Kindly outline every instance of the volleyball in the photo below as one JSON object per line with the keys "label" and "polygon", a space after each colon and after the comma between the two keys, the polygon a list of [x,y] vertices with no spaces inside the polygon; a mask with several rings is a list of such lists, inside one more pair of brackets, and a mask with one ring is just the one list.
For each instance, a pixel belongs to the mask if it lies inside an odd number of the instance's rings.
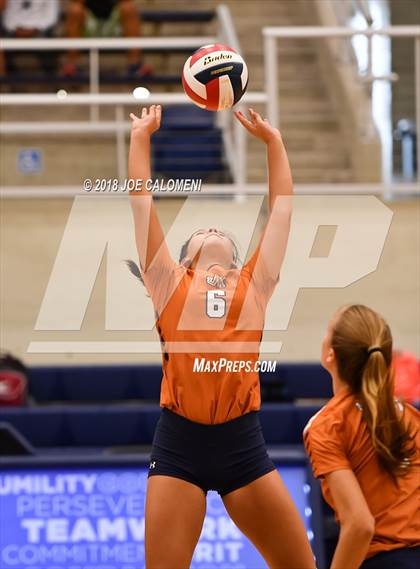
{"label": "volleyball", "polygon": [[241,99],[246,90],[248,82],[248,70],[244,59],[231,47],[221,44],[210,44],[200,48],[187,59],[184,65],[182,76],[182,82],[185,93],[199,107],[212,111],[219,111],[230,108]]}

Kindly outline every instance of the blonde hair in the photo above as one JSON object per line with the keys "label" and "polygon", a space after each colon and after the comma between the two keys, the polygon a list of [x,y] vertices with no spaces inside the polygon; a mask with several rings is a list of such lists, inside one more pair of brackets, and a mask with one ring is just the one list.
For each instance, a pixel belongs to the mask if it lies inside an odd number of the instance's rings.
{"label": "blonde hair", "polygon": [[349,387],[362,406],[363,416],[371,436],[373,446],[378,454],[379,461],[383,468],[394,478],[405,473],[416,451],[414,436],[411,432],[411,426],[405,426],[403,415],[398,413],[394,396],[394,373],[392,365],[392,336],[389,326],[381,316],[371,309],[362,305],[352,305],[342,309],[333,327],[331,345],[335,353],[339,376]]}

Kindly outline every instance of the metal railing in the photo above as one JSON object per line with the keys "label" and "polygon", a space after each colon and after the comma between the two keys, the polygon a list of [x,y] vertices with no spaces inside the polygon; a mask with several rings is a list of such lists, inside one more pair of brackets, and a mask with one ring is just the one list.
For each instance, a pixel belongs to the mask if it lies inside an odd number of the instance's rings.
{"label": "metal railing", "polygon": [[[420,56],[420,26],[392,26],[387,28],[377,29],[368,28],[361,30],[344,27],[317,27],[304,26],[300,27],[267,27],[263,28],[264,41],[264,51],[266,71],[266,81],[268,100],[268,112],[270,120],[278,124],[279,113],[278,96],[278,75],[277,66],[273,63],[278,62],[277,49],[277,40],[286,38],[315,39],[338,38],[349,38],[358,35],[363,35],[369,37],[376,35],[384,35],[390,37],[402,37],[415,39],[415,57],[416,61],[415,70],[416,100],[418,99],[418,92],[420,76],[418,59]],[[385,79],[382,77],[372,78],[375,79]]]}
{"label": "metal railing", "polygon": [[[372,15],[368,0],[353,0],[352,3],[344,2],[332,2],[332,7],[338,21],[338,25],[343,26],[350,25],[351,15],[353,13],[360,15],[365,27],[373,30],[378,27]],[[376,80],[383,80],[391,82],[395,82],[399,78],[397,74],[391,72],[386,75],[380,77],[373,74],[373,40],[374,34],[370,35],[366,35],[366,47],[364,48],[366,56],[366,69],[362,74],[359,70],[360,77],[368,87]],[[359,67],[358,57],[354,46],[351,41],[353,37],[349,37],[346,45],[340,45],[340,52],[336,51],[335,56],[338,60],[342,52],[346,52],[347,61],[351,61],[355,66]],[[354,27],[358,30],[358,25]],[[390,24],[387,21],[386,25]]]}
{"label": "metal railing", "polygon": [[[89,54],[89,94],[96,94],[100,92],[100,51],[115,50],[125,50],[133,48],[139,48],[145,51],[152,49],[169,50],[173,48],[188,48],[194,50],[208,43],[214,43],[217,39],[212,36],[193,37],[139,38],[84,38],[66,39],[62,38],[16,39],[2,39],[2,49],[6,51],[11,50],[16,51],[39,50],[44,51],[67,50],[87,50]],[[93,102],[90,106],[91,120],[99,120],[99,108]]]}
{"label": "metal railing", "polygon": [[[33,122],[29,123],[9,122],[0,124],[0,134],[12,134],[105,133],[116,133],[117,176],[121,180],[126,178],[125,135],[130,129],[130,122],[125,120],[124,106],[142,104],[191,104],[190,100],[182,93],[153,93],[147,99],[139,100],[132,95],[100,94],[99,55],[102,50],[125,50],[131,48],[170,50],[172,48],[187,48],[194,50],[204,45],[220,42],[230,46],[237,51],[241,51],[233,21],[228,7],[222,4],[217,6],[216,11],[218,26],[218,36],[151,38],[75,39],[7,39],[2,42],[2,49],[7,50],[89,50],[89,93],[81,95],[67,95],[67,93],[27,95],[20,94],[0,96],[0,105],[87,105],[90,109],[90,121]],[[233,121],[231,113],[217,113],[217,124],[221,129],[228,162],[231,168],[234,183],[243,185],[246,181],[246,135],[237,121]],[[247,92],[240,105],[266,103],[266,94],[262,92]],[[100,110],[102,105],[115,106],[115,121],[100,121]]]}
{"label": "metal railing", "polygon": [[[117,177],[122,181],[127,177],[126,166],[127,159],[125,135],[131,128],[131,122],[126,119],[128,113],[124,111],[124,107],[142,104],[183,105],[192,103],[184,93],[158,93],[152,94],[145,100],[141,101],[132,95],[116,94],[98,94],[70,94],[63,97],[52,94],[39,94],[31,95],[21,94],[0,96],[0,105],[27,106],[56,106],[69,105],[102,107],[107,106],[115,107],[115,121],[95,120],[77,121],[21,121],[15,122],[9,121],[0,123],[0,135],[13,134],[27,135],[36,134],[95,134],[99,133],[116,134]],[[233,165],[233,176],[236,184],[245,184],[245,172],[246,134],[242,128],[235,128],[234,133],[236,137],[232,138],[229,128],[229,124],[226,120],[224,132],[227,150]],[[243,98],[243,104],[260,104],[266,102],[266,94],[257,92],[247,92]]]}
{"label": "metal railing", "polygon": [[[264,53],[266,77],[267,103],[267,112],[270,122],[279,127],[281,112],[279,101],[278,56],[278,49],[277,40],[289,38],[311,39],[342,38],[350,38],[357,35],[363,35],[369,38],[375,35],[384,36],[391,38],[414,38],[415,67],[414,71],[416,127],[417,137],[420,137],[420,26],[393,26],[375,29],[369,28],[361,30],[345,27],[315,27],[306,26],[302,27],[263,27],[264,43]],[[420,181],[420,144],[417,144],[417,180]],[[392,80],[392,77],[376,77],[372,75],[370,80]],[[389,189],[384,188],[384,194],[389,194]]]}
{"label": "metal railing", "polygon": [[[89,49],[90,67],[90,90],[88,94],[60,96],[52,94],[8,94],[0,96],[0,105],[48,105],[83,105],[91,108],[90,121],[22,122],[3,122],[0,126],[0,134],[92,133],[114,133],[116,137],[118,177],[123,180],[126,175],[126,159],[125,134],[130,128],[129,120],[125,120],[124,107],[128,105],[138,105],[140,101],[132,95],[108,94],[99,94],[99,51],[110,49],[124,50],[128,48],[137,47],[142,49],[182,47],[197,48],[206,43],[213,43],[217,40],[239,47],[232,23],[226,7],[218,7],[218,16],[221,23],[220,37],[93,39],[9,39],[1,41],[4,50],[52,49]],[[255,104],[266,104],[268,118],[273,125],[278,125],[281,118],[281,107],[279,103],[278,58],[277,40],[287,38],[316,39],[331,38],[348,38],[358,34],[370,36],[374,34],[415,39],[415,67],[416,117],[417,133],[420,133],[420,26],[397,26],[379,29],[358,30],[340,27],[269,27],[263,28],[264,44],[265,92],[247,92],[241,101],[240,105]],[[225,145],[233,170],[234,183],[238,187],[231,192],[246,193],[246,138],[244,130],[234,123],[232,132],[232,113],[220,113],[218,119],[223,128]],[[182,93],[152,93],[142,104],[189,104],[189,99]],[[99,110],[102,105],[115,106],[115,121],[100,121]],[[412,184],[405,187],[409,193],[418,192],[418,186]],[[417,145],[417,164],[420,164],[420,145]],[[383,194],[389,194],[390,188],[383,185]],[[343,192],[348,191],[351,185],[343,184]]]}
{"label": "metal railing", "polygon": [[[60,198],[67,199],[84,195],[92,195],[110,197],[123,195],[119,193],[99,192],[92,191],[87,194],[81,185],[76,186],[62,186],[57,189],[44,186],[16,186],[0,188],[0,197],[10,199],[35,198],[39,199]],[[314,196],[331,195],[375,195],[382,198],[384,192],[384,185],[380,183],[330,183],[326,184],[318,183],[299,183],[294,185],[294,190],[297,195],[310,195]],[[222,196],[267,195],[267,183],[249,184],[240,188],[232,184],[202,184],[200,192],[194,193],[194,197]],[[406,196],[418,193],[418,185],[411,183],[394,183],[392,186],[393,196]],[[167,192],[162,189],[158,189],[152,194],[169,198],[179,198],[180,194],[176,192]]]}
{"label": "metal railing", "polygon": [[[222,131],[225,150],[228,162],[230,165],[234,182],[238,185],[242,185],[246,183],[246,134],[237,121],[233,121],[232,113],[225,113],[217,113],[217,122]],[[231,14],[229,8],[225,5],[219,5],[216,10],[219,27],[219,35],[221,43],[230,46],[241,54],[241,49]],[[266,102],[265,93],[253,93],[256,99],[247,101],[251,103]],[[237,108],[243,110],[242,105],[243,101]]]}

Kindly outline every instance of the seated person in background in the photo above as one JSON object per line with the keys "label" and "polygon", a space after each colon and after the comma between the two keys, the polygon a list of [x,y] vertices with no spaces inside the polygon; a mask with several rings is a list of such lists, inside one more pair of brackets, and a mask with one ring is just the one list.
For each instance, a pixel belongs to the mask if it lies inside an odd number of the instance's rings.
{"label": "seated person in background", "polygon": [[0,408],[6,406],[24,406],[28,401],[28,370],[23,361],[8,352],[0,351]]}
{"label": "seated person in background", "polygon": [[[140,17],[134,0],[69,0],[66,17],[65,28],[65,36],[69,38],[74,38],[81,37],[86,22],[87,10],[98,20],[105,21],[109,19],[113,13],[115,7],[118,10],[122,31],[124,37],[140,37]],[[128,51],[128,74],[140,77],[151,74],[152,70],[150,66],[141,62],[141,53],[139,49],[132,49]],[[74,50],[67,53],[67,60],[61,71],[61,75],[66,76],[75,76],[78,72],[77,64],[79,57],[79,53]]]}
{"label": "seated person in background", "polygon": [[[59,9],[58,0],[0,0],[0,13],[2,17],[2,35],[7,37],[28,38],[50,36],[54,27],[58,20]],[[3,50],[0,53],[0,76],[4,76],[6,72],[5,60]]]}

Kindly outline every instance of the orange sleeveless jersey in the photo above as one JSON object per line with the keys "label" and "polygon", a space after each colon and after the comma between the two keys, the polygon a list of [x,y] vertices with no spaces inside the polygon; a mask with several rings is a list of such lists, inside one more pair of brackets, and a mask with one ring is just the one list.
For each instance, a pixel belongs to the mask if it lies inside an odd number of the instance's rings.
{"label": "orange sleeveless jersey", "polygon": [[349,469],[353,471],[359,483],[370,510],[375,520],[375,532],[369,547],[367,557],[389,550],[420,545],[419,492],[420,468],[420,446],[419,423],[420,413],[412,406],[405,404],[403,410],[406,423],[410,423],[416,432],[417,456],[406,476],[398,478],[398,487],[394,484],[390,476],[381,468],[366,425],[362,418],[362,413],[353,395],[346,389],[330,399],[328,404],[310,420],[304,430],[304,442],[315,476],[322,479],[322,491],[327,502],[334,508],[333,500],[324,476],[338,470]]}
{"label": "orange sleeveless jersey", "polygon": [[[187,269],[168,260],[153,262],[144,276],[145,284],[153,302],[157,318],[156,325],[162,344],[163,374],[161,388],[160,405],[193,421],[208,424],[222,423],[249,412],[260,408],[260,396],[259,375],[253,366],[258,359],[266,306],[276,283],[265,270],[263,261],[257,263],[259,247],[249,261],[240,269],[223,270],[221,266],[209,271]],[[231,369],[217,369],[223,358],[230,362]],[[248,370],[239,368],[239,359],[248,362]],[[236,371],[232,365],[236,361]]]}

